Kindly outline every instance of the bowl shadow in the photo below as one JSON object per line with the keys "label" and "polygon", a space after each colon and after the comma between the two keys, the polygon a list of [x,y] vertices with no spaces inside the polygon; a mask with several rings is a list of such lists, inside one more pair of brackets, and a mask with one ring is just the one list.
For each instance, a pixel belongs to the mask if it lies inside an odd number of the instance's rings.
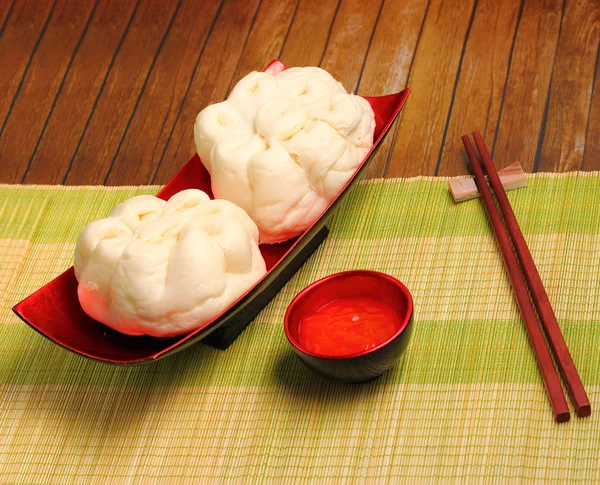
{"label": "bowl shadow", "polygon": [[356,401],[394,384],[398,379],[403,370],[406,360],[403,354],[396,365],[379,376],[367,381],[356,383],[347,383],[326,377],[309,368],[293,351],[289,350],[278,358],[274,365],[274,376],[276,384],[282,388],[290,398],[300,401],[312,400],[313,390],[327,388],[327,400],[335,403]]}

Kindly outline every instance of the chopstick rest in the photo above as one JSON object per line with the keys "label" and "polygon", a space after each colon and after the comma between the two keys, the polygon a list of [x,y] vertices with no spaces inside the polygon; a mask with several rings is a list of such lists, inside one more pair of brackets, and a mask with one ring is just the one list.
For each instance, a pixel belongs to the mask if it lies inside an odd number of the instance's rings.
{"label": "chopstick rest", "polygon": [[480,133],[476,131],[473,134],[481,159],[486,170],[512,241],[527,281],[533,301],[560,370],[563,376],[572,402],[575,408],[577,416],[582,417],[591,415],[591,406],[581,380],[562,334],[548,296],[528,247],[494,165]]}
{"label": "chopstick rest", "polygon": [[501,216],[497,209],[491,192],[488,186],[482,169],[469,138],[465,134],[462,138],[483,201],[492,226],[522,314],[527,332],[535,353],[539,368],[547,390],[554,416],[557,422],[564,422],[570,420],[570,412],[561,385],[560,379],[555,367],[549,350],[540,327],[537,321],[535,310],[529,296],[527,287],[507,233],[504,227]]}
{"label": "chopstick rest", "polygon": [[[455,178],[448,181],[451,193],[455,202],[460,202],[476,198],[480,196],[477,186],[473,178]],[[498,174],[505,190],[511,190],[528,186],[526,176],[519,162],[516,162],[499,171]]]}

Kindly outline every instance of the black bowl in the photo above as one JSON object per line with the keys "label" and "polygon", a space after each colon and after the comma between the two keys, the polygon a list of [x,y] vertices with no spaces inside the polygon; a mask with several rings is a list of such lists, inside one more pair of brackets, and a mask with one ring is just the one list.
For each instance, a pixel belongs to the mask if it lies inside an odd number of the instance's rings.
{"label": "black bowl", "polygon": [[[286,335],[300,359],[310,368],[325,376],[346,382],[363,382],[378,377],[397,363],[409,343],[412,332],[413,308],[412,296],[404,284],[392,276],[375,271],[359,270],[338,273],[328,276],[313,283],[298,294],[291,303],[286,312],[284,326]],[[339,298],[373,298],[391,306],[399,316],[401,324],[395,333],[387,340],[374,348],[352,355],[340,357],[313,353],[302,347],[298,338],[299,323],[304,315],[315,312],[324,305]]]}

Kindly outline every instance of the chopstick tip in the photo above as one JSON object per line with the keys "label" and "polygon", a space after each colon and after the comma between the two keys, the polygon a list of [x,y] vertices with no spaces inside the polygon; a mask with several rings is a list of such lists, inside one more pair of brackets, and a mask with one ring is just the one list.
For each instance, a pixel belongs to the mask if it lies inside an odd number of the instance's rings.
{"label": "chopstick tip", "polygon": [[564,411],[566,412],[563,412],[556,414],[555,418],[557,423],[561,423],[566,422],[570,420],[570,412],[568,411]]}
{"label": "chopstick tip", "polygon": [[585,405],[581,406],[577,409],[576,413],[578,417],[586,417],[591,415],[591,407],[590,403]]}

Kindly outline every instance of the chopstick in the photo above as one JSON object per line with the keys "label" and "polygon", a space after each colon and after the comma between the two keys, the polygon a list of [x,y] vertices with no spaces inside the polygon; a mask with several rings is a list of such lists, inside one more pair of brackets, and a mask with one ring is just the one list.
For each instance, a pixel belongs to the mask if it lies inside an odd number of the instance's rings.
{"label": "chopstick", "polygon": [[591,415],[591,406],[582,383],[559,326],[546,291],[516,218],[480,132],[475,131],[473,135],[478,150],[502,213],[531,292],[537,311],[556,360],[565,380],[568,391],[576,411],[577,416],[582,417]]}
{"label": "chopstick", "polygon": [[538,322],[534,308],[529,296],[527,288],[516,257],[511,247],[511,243],[503,224],[501,216],[497,209],[491,192],[488,186],[481,166],[469,137],[465,135],[462,140],[472,167],[479,190],[491,223],[517,299],[525,324],[526,329],[537,359],[538,365],[547,390],[554,416],[557,422],[564,422],[570,420],[570,412],[561,385],[560,379],[555,367],[549,350]]}

